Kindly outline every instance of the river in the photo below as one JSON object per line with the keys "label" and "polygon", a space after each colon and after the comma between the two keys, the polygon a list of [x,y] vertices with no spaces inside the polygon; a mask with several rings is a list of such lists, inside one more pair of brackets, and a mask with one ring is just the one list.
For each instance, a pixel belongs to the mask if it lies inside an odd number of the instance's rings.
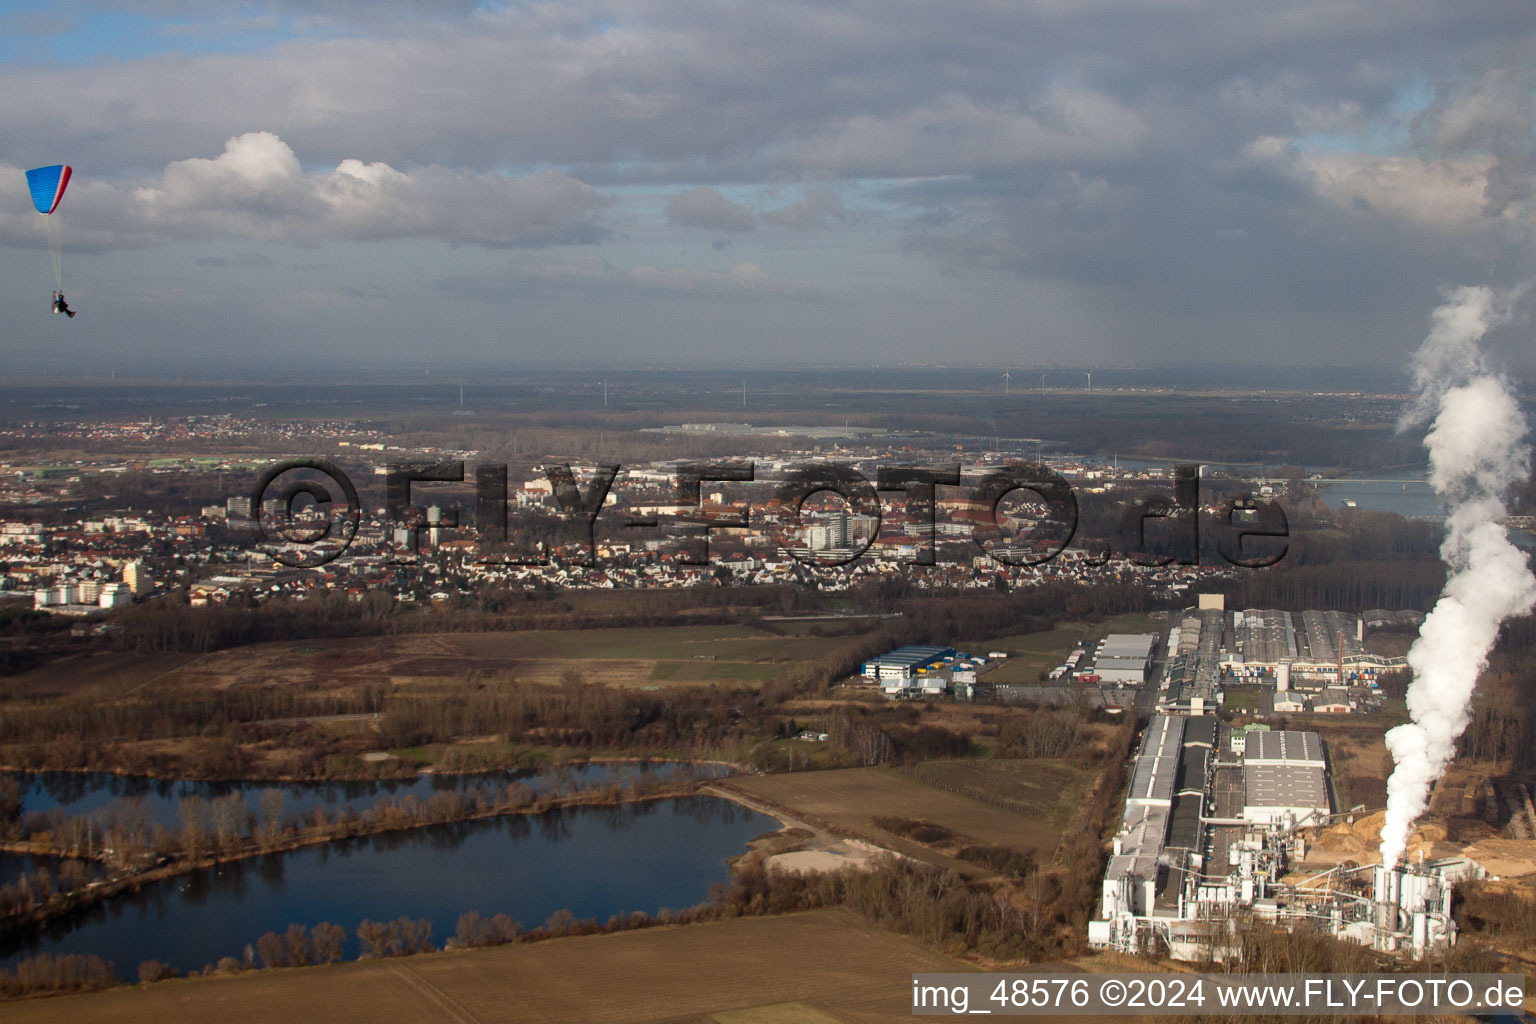
{"label": "river", "polygon": [[1346,507],[1346,502],[1353,501],[1358,508],[1376,511],[1392,512],[1408,517],[1421,517],[1443,516],[1446,510],[1442,500],[1434,492],[1427,481],[1416,477],[1341,479],[1308,482],[1329,505],[1336,509]]}

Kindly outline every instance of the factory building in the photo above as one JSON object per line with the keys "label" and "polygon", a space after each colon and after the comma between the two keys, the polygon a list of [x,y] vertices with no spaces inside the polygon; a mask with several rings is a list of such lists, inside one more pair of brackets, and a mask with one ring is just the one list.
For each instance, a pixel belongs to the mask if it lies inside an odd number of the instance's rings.
{"label": "factory building", "polygon": [[1244,822],[1261,825],[1283,825],[1289,828],[1319,823],[1330,814],[1330,804],[1323,768],[1296,764],[1278,764],[1258,765],[1248,764],[1243,767],[1244,796],[1242,814]]}
{"label": "factory building", "polygon": [[1157,638],[1152,634],[1110,634],[1099,644],[1091,672],[1100,683],[1140,685],[1146,682]]}
{"label": "factory building", "polygon": [[1191,715],[1212,714],[1218,708],[1221,661],[1228,618],[1223,610],[1204,608],[1185,612],[1177,625],[1170,630],[1168,644],[1169,660],[1162,687],[1164,692],[1159,704],[1163,709]]}
{"label": "factory building", "polygon": [[1127,806],[1158,806],[1166,809],[1171,807],[1184,731],[1184,719],[1176,716],[1158,716],[1153,718],[1144,737],[1141,752],[1136,759],[1127,796]]}
{"label": "factory building", "polygon": [[908,645],[866,662],[862,666],[863,677],[878,680],[909,680],[929,667],[955,655],[955,648],[933,645]]}
{"label": "factory building", "polygon": [[[975,666],[969,662],[957,663],[957,653],[954,648],[935,645],[909,645],[897,649],[862,664],[862,676],[878,682],[886,697],[941,696],[950,684],[946,669],[958,669],[962,674],[955,682],[968,687],[975,683]],[[972,659],[980,663],[986,659]]]}
{"label": "factory building", "polygon": [[1370,917],[1339,927],[1340,936],[1386,953],[1406,953],[1416,958],[1446,949],[1455,942],[1456,930],[1452,915],[1452,892],[1454,884],[1463,879],[1485,877],[1487,872],[1474,862],[1459,858],[1448,858],[1388,869],[1378,864],[1372,870],[1371,908]]}
{"label": "factory building", "polygon": [[1233,931],[1249,920],[1286,927],[1304,924],[1385,953],[1419,957],[1446,950],[1455,940],[1451,888],[1462,879],[1487,877],[1482,866],[1460,857],[1398,865],[1394,870],[1346,862],[1297,883],[1285,881],[1293,854],[1299,855],[1298,826],[1320,823],[1329,813],[1325,749],[1316,733],[1248,728],[1229,731],[1210,717],[1159,715],[1151,720],[1137,754],[1122,822],[1104,878],[1098,918],[1089,922],[1089,942],[1096,947],[1189,960],[1220,959],[1233,948]]}
{"label": "factory building", "polygon": [[1319,822],[1330,813],[1325,754],[1318,734],[1292,731],[1228,730],[1213,717],[1161,714],[1151,718],[1135,760],[1122,821],[1103,882],[1099,918],[1088,925],[1091,944],[1131,952],[1163,951],[1193,955],[1199,937],[1209,938],[1210,920],[1243,906],[1262,916],[1269,913],[1296,827]]}
{"label": "factory building", "polygon": [[1228,612],[1202,594],[1200,606],[1182,611],[1168,631],[1166,670],[1159,675],[1159,710],[1192,715],[1213,713],[1227,701],[1231,687],[1255,687],[1241,695],[1241,710],[1254,714],[1339,713],[1379,710],[1383,699],[1379,686],[1385,675],[1408,671],[1405,658],[1367,650],[1366,627],[1400,629],[1423,615],[1376,610],[1360,615],[1332,610],[1288,611],[1252,608]]}
{"label": "factory building", "polygon": [[1116,836],[1102,886],[1101,919],[1089,923],[1090,942],[1122,949],[1133,943],[1143,921],[1178,918],[1159,897],[1159,883],[1165,887],[1168,873],[1163,861],[1185,735],[1185,720],[1182,716],[1158,715],[1149,723],[1133,768],[1121,827]]}
{"label": "factory building", "polygon": [[[1310,610],[1298,613],[1267,609],[1247,609],[1232,613],[1232,641],[1219,658],[1222,671],[1238,681],[1278,680],[1283,673],[1287,685],[1278,687],[1283,691],[1291,681],[1311,687],[1341,683],[1369,686],[1380,674],[1406,668],[1405,659],[1368,653],[1364,645],[1365,617],[1332,610]],[[1381,612],[1391,623],[1397,623],[1390,613]]]}
{"label": "factory building", "polygon": [[1321,738],[1317,733],[1309,732],[1256,729],[1251,731],[1239,752],[1243,754],[1243,763],[1247,766],[1276,765],[1301,765],[1314,767],[1321,770],[1326,767]]}
{"label": "factory building", "polygon": [[1169,818],[1168,808],[1158,806],[1143,806],[1127,812],[1121,831],[1116,837],[1103,884],[1102,911],[1105,922],[1090,922],[1090,942],[1094,934],[1094,925],[1108,925],[1156,915],[1156,889]]}

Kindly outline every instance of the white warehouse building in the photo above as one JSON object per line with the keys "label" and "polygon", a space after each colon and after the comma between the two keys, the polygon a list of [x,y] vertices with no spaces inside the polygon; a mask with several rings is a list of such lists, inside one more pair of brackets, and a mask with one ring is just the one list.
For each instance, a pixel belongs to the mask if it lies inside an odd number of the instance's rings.
{"label": "white warehouse building", "polygon": [[1096,653],[1092,673],[1098,676],[1100,683],[1140,685],[1146,681],[1156,640],[1153,634],[1109,634],[1100,645]]}

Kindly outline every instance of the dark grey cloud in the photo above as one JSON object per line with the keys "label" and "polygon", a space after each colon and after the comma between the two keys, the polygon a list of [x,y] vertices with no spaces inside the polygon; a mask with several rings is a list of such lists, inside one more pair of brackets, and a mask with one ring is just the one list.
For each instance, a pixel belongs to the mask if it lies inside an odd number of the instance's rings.
{"label": "dark grey cloud", "polygon": [[1416,120],[1415,129],[1421,145],[1433,153],[1487,154],[1491,159],[1486,171],[1486,209],[1491,216],[1520,211],[1511,208],[1528,207],[1536,192],[1536,72],[1528,66],[1492,69],[1469,88],[1458,90],[1442,87],[1434,103]]}
{"label": "dark grey cloud", "polygon": [[457,294],[477,294],[494,299],[504,297],[508,286],[582,291],[600,295],[616,291],[710,298],[750,296],[817,296],[817,289],[805,282],[766,270],[754,262],[742,262],[724,269],[703,269],[694,267],[642,265],[621,268],[592,252],[573,259],[518,260],[502,273],[472,279],[461,277],[444,281],[442,286]]}
{"label": "dark grey cloud", "polygon": [[[590,344],[675,344],[675,302],[713,293],[784,298],[784,331],[918,353],[959,317],[968,352],[1005,355],[1022,322],[1063,353],[1272,355],[1281,343],[1290,359],[1366,359],[1411,348],[1440,285],[1528,273],[1535,187],[1530,60],[1536,41],[1528,0],[1232,3],[1227,0],[1059,0],[893,5],[885,0],[722,5],[714,0],[567,0],[499,6],[419,4],[399,17],[350,0],[326,0],[315,35],[248,53],[161,56],[72,67],[0,66],[0,127],[12,168],[64,158],[77,166],[71,244],[88,249],[219,238],[307,245],[328,241],[422,240],[547,249],[518,268],[518,287],[614,304],[559,309],[599,335]],[[12,210],[23,200],[9,168],[0,170],[0,241],[31,242],[36,224]],[[824,302],[792,303],[780,247],[804,246]],[[294,15],[295,3],[221,4],[219,16]],[[134,10],[187,13],[183,0],[143,1]],[[614,247],[581,259],[554,247],[592,242]],[[738,185],[758,188],[750,207],[724,198]],[[217,156],[231,138],[269,141]],[[671,266],[690,250],[705,268]],[[656,194],[667,196],[665,224],[655,218]],[[641,301],[653,323],[626,316]],[[718,264],[727,240],[735,268]],[[558,338],[554,314],[539,328]]]}
{"label": "dark grey cloud", "polygon": [[230,268],[245,269],[270,269],[274,264],[270,258],[260,253],[254,252],[244,252],[231,257],[212,255],[200,257],[195,261],[197,266],[218,269]]}
{"label": "dark grey cloud", "polygon": [[[1385,6],[1322,0],[1256,7],[1198,0],[1172,7],[1102,0],[1073,4],[999,5],[981,0],[895,8],[877,0],[857,0],[831,7],[807,1],[722,8],[692,0],[569,0],[506,8],[412,26],[410,33],[297,41],[252,54],[159,57],[71,69],[12,68],[0,73],[7,96],[0,133],[34,139],[108,173],[123,165],[149,171],[247,130],[273,130],[310,159],[333,164],[352,155],[405,167],[431,163],[487,169],[503,164],[557,163],[598,184],[580,165],[593,164],[610,175],[696,183],[839,174],[881,176],[997,170],[1001,163],[1133,160],[1148,147],[1169,149],[1219,141],[1220,135],[1286,132],[1329,119],[1362,120],[1381,112],[1414,76],[1450,77],[1493,61],[1500,33],[1513,53],[1533,38],[1524,0],[1498,0],[1470,7],[1418,0]],[[67,94],[72,102],[60,112],[52,98]]]}

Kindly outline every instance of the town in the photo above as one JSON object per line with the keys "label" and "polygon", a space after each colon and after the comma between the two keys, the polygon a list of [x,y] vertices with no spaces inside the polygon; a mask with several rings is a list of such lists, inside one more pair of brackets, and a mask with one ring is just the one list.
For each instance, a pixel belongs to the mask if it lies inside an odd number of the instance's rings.
{"label": "town", "polygon": [[[912,585],[927,589],[1000,589],[1043,583],[1129,580],[1171,594],[1233,573],[1229,559],[1202,564],[1185,537],[1160,537],[1167,554],[1125,552],[1142,541],[1155,548],[1153,511],[1129,518],[1120,510],[1152,494],[1173,494],[1173,467],[1120,468],[1091,461],[1053,458],[1019,478],[1018,456],[978,450],[924,501],[895,491],[857,495],[857,509],[830,487],[784,497],[784,485],[808,466],[826,465],[873,480],[893,456],[921,466],[944,453],[913,448],[920,437],[903,436],[876,448],[850,449],[841,442],[814,454],[836,462],[758,459],[749,482],[707,483],[697,500],[678,502],[678,460],[628,466],[613,485],[578,467],[573,483],[589,488],[590,513],[574,517],[556,494],[553,469],[506,488],[514,520],[511,538],[462,486],[462,463],[434,484],[415,483],[413,500],[429,505],[389,507],[381,498],[349,511],[337,487],[296,470],[304,496],[329,486],[331,502],[301,504],[274,485],[259,503],[237,488],[281,460],[201,456],[122,462],[0,467],[0,501],[49,513],[0,523],[4,590],[31,594],[38,609],[75,615],[186,587],[194,604],[224,601],[237,592],[259,602],[275,595],[382,591],[399,601],[449,601],[490,585],[517,588],[683,588],[721,584],[803,584],[834,592],[912,568]],[[475,453],[389,444],[354,425],[333,422],[311,434],[337,462],[380,453],[401,461],[361,466],[360,478],[375,486],[409,476],[412,466],[451,466]],[[174,423],[56,424],[57,436],[102,439],[292,439],[297,429],[190,416]],[[114,482],[134,473],[181,483],[216,500],[189,512],[123,507],[103,498]],[[1199,515],[1257,535],[1227,494],[1248,486],[1269,501],[1279,481],[1231,481]],[[1082,493],[1084,522],[1070,493],[1066,510],[1037,493],[995,482],[1010,471],[1010,485],[1038,471]],[[1084,532],[1092,529],[1117,545],[1114,554],[1085,547]],[[77,519],[52,510],[79,507],[83,499],[100,512]],[[1268,533],[1272,559],[1284,554],[1283,535]],[[21,433],[31,439],[47,432],[34,422]]]}

